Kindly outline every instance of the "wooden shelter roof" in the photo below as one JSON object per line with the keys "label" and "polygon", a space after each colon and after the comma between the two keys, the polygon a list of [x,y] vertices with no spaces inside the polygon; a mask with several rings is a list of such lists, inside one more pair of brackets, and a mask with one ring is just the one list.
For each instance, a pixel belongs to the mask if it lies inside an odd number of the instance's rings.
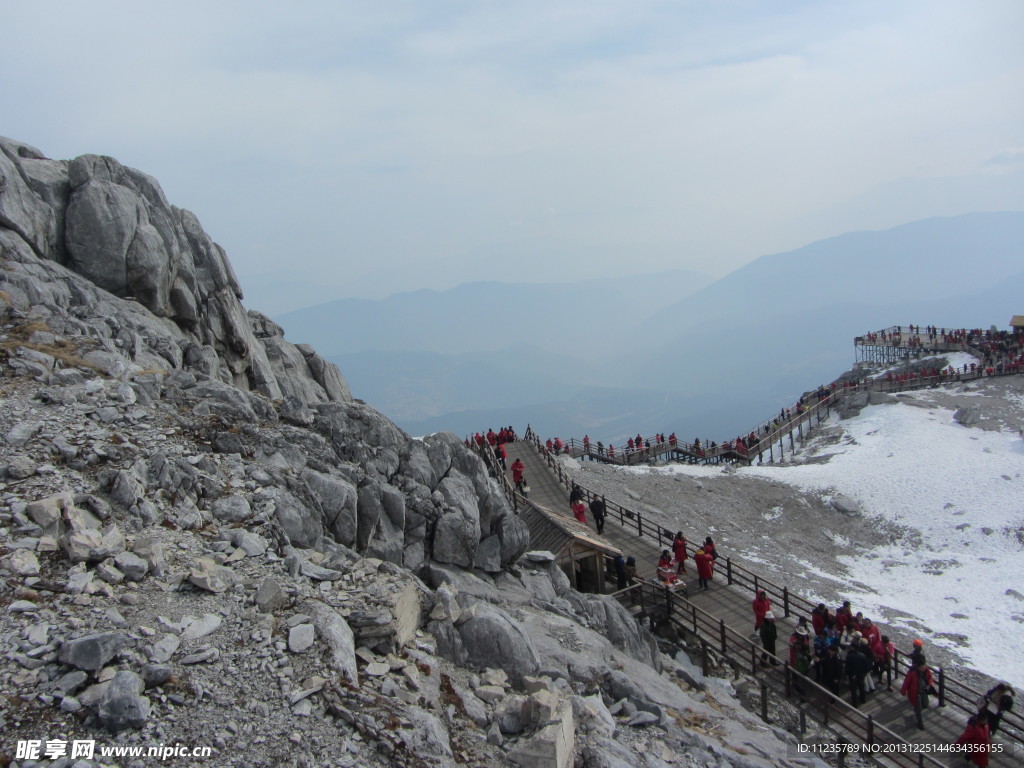
{"label": "wooden shelter roof", "polygon": [[556,555],[556,559],[561,560],[560,556],[569,544],[577,545],[576,549],[591,549],[612,557],[622,554],[621,550],[602,538],[588,526],[571,517],[554,512],[531,502],[520,510],[520,516],[528,526],[531,537],[530,548],[536,550],[546,550]]}

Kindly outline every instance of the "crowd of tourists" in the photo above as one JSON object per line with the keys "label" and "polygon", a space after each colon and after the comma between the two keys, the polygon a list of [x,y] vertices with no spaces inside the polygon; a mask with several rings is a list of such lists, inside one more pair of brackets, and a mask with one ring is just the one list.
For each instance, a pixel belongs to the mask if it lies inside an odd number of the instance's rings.
{"label": "crowd of tourists", "polygon": [[[833,611],[820,602],[812,612],[810,626],[805,617],[800,617],[788,640],[788,663],[791,668],[816,682],[837,696],[848,690],[853,707],[863,705],[867,698],[884,687],[889,692],[898,681],[896,665],[897,652],[894,643],[862,612],[853,613],[849,600]],[[956,743],[963,746],[962,755],[982,768],[988,764],[989,745],[1005,713],[1013,709],[1014,691],[1008,683],[998,683],[977,701],[977,712],[969,718],[964,731]],[[929,708],[930,697],[938,697],[936,675],[926,659],[923,640],[915,638],[900,691],[912,708],[917,728],[925,729],[923,712]],[[762,666],[779,664],[778,629],[770,598],[762,588],[752,601],[754,627],[763,649],[760,661]],[[793,686],[802,696],[804,692],[797,677]]]}
{"label": "crowd of tourists", "polygon": [[[783,658],[800,676],[793,677],[793,688],[802,698],[808,694],[803,678],[811,679],[838,697],[848,693],[853,707],[859,707],[880,690],[893,691],[896,684],[911,707],[917,727],[924,730],[924,713],[933,697],[938,695],[936,674],[926,659],[923,640],[915,639],[901,683],[898,675],[896,646],[870,618],[852,610],[849,600],[832,610],[820,602],[808,617],[799,617],[784,649],[779,650],[779,630],[767,591],[759,589],[752,602],[754,631],[762,646],[761,665],[778,665]],[[1004,714],[1013,708],[1014,692],[1008,683],[999,683],[978,699],[976,713],[971,716],[957,742],[964,757],[979,768],[987,767],[992,736],[997,732]],[[678,531],[669,548],[663,549],[655,567],[655,583],[671,588],[679,584],[687,569],[691,546],[682,531]],[[603,498],[590,494],[574,481],[569,494],[570,513],[580,524],[594,527],[599,535],[604,531],[608,508]],[[710,590],[718,553],[714,540],[709,535],[692,553],[699,590]],[[639,580],[635,557],[619,554],[608,561],[618,590],[627,589]],[[516,439],[513,428],[474,434],[473,440],[479,447],[488,442],[504,469],[504,446]],[[512,480],[520,492],[528,495],[524,463],[517,457],[511,465]],[[779,420],[796,417],[806,400],[802,399],[792,411],[781,410]],[[736,441],[755,447],[759,436],[754,432]],[[552,438],[544,447],[552,453],[565,448]],[[811,396],[819,397],[821,389]]]}

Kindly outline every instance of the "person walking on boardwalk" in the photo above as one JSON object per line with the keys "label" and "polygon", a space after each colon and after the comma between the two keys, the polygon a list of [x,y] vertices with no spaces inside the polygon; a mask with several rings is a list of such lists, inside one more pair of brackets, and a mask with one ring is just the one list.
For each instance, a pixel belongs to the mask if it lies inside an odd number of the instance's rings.
{"label": "person walking on boardwalk", "polygon": [[616,589],[619,591],[626,589],[629,583],[626,571],[626,560],[620,552],[613,560],[615,575],[616,573]]}
{"label": "person walking on boardwalk", "polygon": [[910,661],[912,667],[916,667],[921,663],[926,663],[926,659],[923,648],[924,643],[920,638],[913,640],[913,650],[911,654]]}
{"label": "person walking on boardwalk", "polygon": [[591,501],[589,506],[598,534],[603,534],[606,509],[604,501],[598,497],[594,497]]}
{"label": "person walking on boardwalk", "polygon": [[678,531],[672,543],[672,547],[677,563],[677,572],[681,574],[686,572],[686,567],[685,562],[688,557],[686,549],[687,545],[687,540],[681,531]]}
{"label": "person walking on boardwalk", "polygon": [[702,590],[709,590],[709,583],[713,575],[713,557],[702,549],[698,549],[694,556],[698,577],[699,585]]}
{"label": "person walking on boardwalk", "polygon": [[572,510],[575,518],[582,524],[587,525],[586,512],[586,506],[582,500],[577,500],[572,506]]}
{"label": "person walking on boardwalk", "polygon": [[901,689],[901,694],[905,695],[913,708],[918,728],[924,730],[922,711],[928,707],[928,693],[936,694],[932,672],[923,659],[916,665],[910,668],[905,677]]}
{"label": "person walking on boardwalk", "polygon": [[525,465],[518,456],[512,464],[511,468],[514,486],[522,493],[522,486],[525,470]]}
{"label": "person walking on boardwalk", "polygon": [[494,448],[496,457],[503,470],[507,469],[506,463],[507,455],[507,451],[504,444],[499,442]]}
{"label": "person walking on boardwalk", "polygon": [[716,550],[716,546],[711,536],[706,536],[704,544],[702,548],[713,560],[717,560],[718,555]]}
{"label": "person walking on boardwalk", "polygon": [[980,713],[969,718],[964,731],[955,743],[963,748],[961,752],[964,758],[979,768],[987,768],[989,761],[989,756],[991,745],[991,736],[987,719]]}
{"label": "person walking on boardwalk", "polygon": [[820,664],[822,684],[834,695],[838,696],[842,678],[843,663],[839,657],[836,645],[832,644],[825,645],[825,651]]}
{"label": "person walking on boardwalk", "polygon": [[573,482],[571,487],[569,499],[571,505],[574,505],[578,501],[582,501],[584,497],[584,493],[581,487],[577,483]]}
{"label": "person walking on boardwalk", "polygon": [[766,591],[762,589],[757,592],[752,604],[754,616],[754,628],[755,632],[760,629],[766,617],[767,612],[771,612],[771,603],[767,596]]}
{"label": "person walking on boardwalk", "polygon": [[777,630],[774,613],[769,610],[764,613],[758,632],[764,652],[762,653],[760,662],[763,667],[770,661],[773,666],[777,666],[778,662],[775,658],[776,654]]}
{"label": "person walking on boardwalk", "polygon": [[865,677],[870,669],[870,664],[859,642],[851,643],[847,652],[845,664],[845,671],[849,682],[851,693],[851,702],[855,708],[865,702]]}
{"label": "person walking on boardwalk", "polygon": [[986,693],[980,703],[979,714],[985,717],[988,725],[990,734],[994,735],[997,731],[1002,718],[1005,712],[1012,710],[1014,695],[1013,689],[1008,683],[1001,682]]}

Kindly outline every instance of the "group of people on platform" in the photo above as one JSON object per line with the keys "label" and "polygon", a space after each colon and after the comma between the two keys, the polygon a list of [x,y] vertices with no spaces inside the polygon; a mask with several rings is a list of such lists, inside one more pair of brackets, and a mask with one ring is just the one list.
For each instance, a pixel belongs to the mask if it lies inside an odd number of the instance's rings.
{"label": "group of people on platform", "polygon": [[598,534],[603,534],[605,524],[606,508],[605,500],[595,495],[591,498],[588,505],[585,501],[585,494],[582,488],[577,484],[573,483],[570,492],[570,508],[575,519],[584,525],[589,525],[587,515],[588,507]]}
{"label": "group of people on platform", "polygon": [[[689,556],[687,550],[688,542],[680,530],[674,538],[670,549],[663,550],[656,567],[656,576],[661,583],[667,586],[671,586],[677,583],[680,575],[687,572],[686,561]],[[707,590],[713,577],[714,563],[718,556],[712,536],[707,536],[703,544],[694,551],[693,557],[698,578],[698,585],[700,589]]]}
{"label": "group of people on platform", "polygon": [[[478,446],[482,446],[485,439],[492,448],[514,442],[518,439],[515,431],[511,425],[507,427],[503,427],[497,432],[490,428],[484,433],[476,432],[471,440]],[[471,447],[470,439],[468,437],[465,442],[467,447]]]}
{"label": "group of people on platform", "polygon": [[[850,602],[846,601],[833,611],[820,602],[810,614],[810,625],[806,617],[800,617],[788,641],[788,662],[790,667],[805,677],[812,679],[837,696],[846,688],[853,706],[860,706],[883,685],[891,692],[897,654],[895,646],[872,621],[860,612],[853,613]],[[969,718],[965,729],[956,743],[961,746],[963,756],[980,768],[988,765],[990,739],[997,731],[1004,714],[1013,708],[1014,690],[1008,683],[999,683],[978,700],[978,712]],[[924,729],[923,711],[929,707],[929,698],[938,695],[936,675],[927,662],[922,641],[916,638],[900,691],[912,707],[917,728]],[[778,629],[770,598],[764,589],[759,589],[753,599],[754,629],[763,649],[761,665],[778,665]],[[664,586],[674,586],[686,571],[689,555],[687,538],[679,530],[668,549],[663,550],[656,566],[656,578]],[[587,492],[575,482],[571,486],[569,503],[574,519],[589,526],[588,510],[599,535],[603,533],[607,511],[605,499]],[[709,590],[718,553],[713,538],[708,536],[693,553],[700,590]],[[626,589],[637,581],[636,559],[619,554],[610,561],[618,590]],[[498,449],[516,438],[510,427],[497,432],[477,433],[473,438],[479,445],[486,439],[501,459]],[[524,463],[517,457],[510,466],[516,489],[528,496]],[[793,681],[794,689],[803,697],[807,692],[798,675]],[[780,418],[793,417],[783,409]]]}
{"label": "group of people on platform", "polygon": [[[896,648],[887,635],[882,634],[879,627],[860,612],[853,613],[848,600],[832,613],[822,602],[812,611],[810,627],[805,617],[800,617],[788,641],[788,662],[790,667],[804,676],[814,680],[838,697],[844,685],[849,688],[852,706],[861,706],[866,698],[884,685],[891,692],[892,675],[896,672]],[[985,694],[978,703],[978,712],[969,718],[965,731],[956,743],[963,746],[962,754],[981,768],[988,765],[988,745],[1004,714],[1012,709],[1014,691],[1007,683],[1000,683]],[[929,696],[937,696],[936,677],[925,656],[923,640],[915,639],[900,691],[912,707],[917,727],[924,730],[923,711],[929,707]],[[778,630],[770,599],[764,589],[759,589],[753,599],[754,629],[762,644],[761,665],[778,665]],[[803,687],[797,677],[793,685],[799,694],[804,695]]]}

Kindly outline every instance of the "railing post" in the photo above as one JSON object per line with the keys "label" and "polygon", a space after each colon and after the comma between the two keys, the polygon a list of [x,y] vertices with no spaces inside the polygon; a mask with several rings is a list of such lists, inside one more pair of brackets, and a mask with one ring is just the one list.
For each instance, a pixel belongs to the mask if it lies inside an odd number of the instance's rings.
{"label": "railing post", "polygon": [[945,681],[944,668],[940,667],[938,677],[938,707],[945,707]]}
{"label": "railing post", "polygon": [[751,650],[751,674],[756,676],[757,670],[757,648],[752,642],[750,646]]}
{"label": "railing post", "polygon": [[710,672],[710,668],[709,649],[706,641],[702,637],[701,641],[702,657],[702,672],[705,677],[709,676]]}
{"label": "railing post", "polygon": [[727,579],[727,584],[732,586],[733,582],[733,576],[731,558],[727,557],[726,561]]}
{"label": "railing post", "polygon": [[788,660],[783,662],[784,666],[783,671],[784,675],[785,693],[787,697],[791,695],[792,689],[791,669]]}
{"label": "railing post", "polygon": [[760,688],[761,718],[763,722],[767,723],[769,722],[768,713],[768,695],[767,684],[762,680],[760,683]]}
{"label": "railing post", "polygon": [[726,627],[724,619],[720,619],[720,629],[721,651],[725,655],[727,652],[727,644]]}
{"label": "railing post", "polygon": [[871,714],[867,715],[866,732],[866,740],[869,745],[874,743],[874,720]]}
{"label": "railing post", "polygon": [[638,536],[643,536],[643,520],[642,515],[638,512],[636,512],[637,525],[638,531]]}
{"label": "railing post", "polygon": [[666,607],[667,618],[671,620],[673,608],[673,600],[671,591],[666,585],[664,588]]}
{"label": "railing post", "polygon": [[755,574],[754,577],[754,588],[755,596],[756,596],[759,590],[759,578],[757,574]]}
{"label": "railing post", "polygon": [[789,598],[788,587],[784,586],[782,591],[783,595],[784,617],[787,618],[790,616],[790,603]]}

